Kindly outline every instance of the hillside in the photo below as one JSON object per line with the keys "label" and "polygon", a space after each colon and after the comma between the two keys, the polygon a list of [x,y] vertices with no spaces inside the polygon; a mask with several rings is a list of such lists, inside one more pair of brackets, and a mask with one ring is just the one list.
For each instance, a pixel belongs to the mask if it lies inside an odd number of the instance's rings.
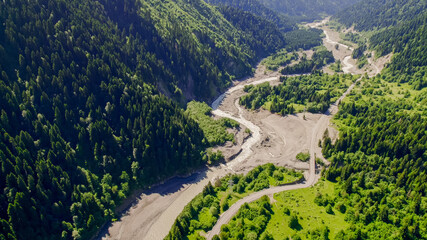
{"label": "hillside", "polygon": [[[210,0],[210,4],[202,0],[68,0],[6,0],[0,2],[0,167],[0,239],[91,239],[105,223],[116,221],[119,216],[117,208],[137,189],[146,189],[177,175],[185,175],[224,157],[220,151],[214,152],[206,148],[234,140],[233,132],[242,122],[212,118],[212,110],[204,103],[190,102],[186,111],[182,107],[190,100],[210,101],[232,85],[232,80],[253,74],[253,65],[263,58],[284,48],[289,53],[298,48],[310,48],[321,43],[319,30],[296,30],[296,24],[285,15],[270,9],[257,0]],[[364,77],[351,94],[342,102],[334,123],[340,131],[340,137],[333,142],[326,131],[320,145],[331,166],[323,174],[331,196],[316,195],[330,212],[340,211],[337,217],[351,227],[334,232],[334,236],[345,239],[427,239],[427,137],[426,22],[426,1],[379,1],[363,0],[359,4],[335,15],[338,21],[359,30],[373,30],[368,47],[376,51],[377,57],[392,53],[392,59],[382,73],[372,78]],[[267,110],[285,115],[303,111],[320,112],[340,96],[355,79],[349,75],[327,75],[316,70],[313,75],[285,78],[276,86],[239,87],[250,93],[239,101],[242,105],[256,109],[262,106]],[[287,14],[312,19],[349,5],[350,1],[344,1],[338,6],[335,0],[305,0],[290,8]],[[269,175],[259,181],[257,174],[244,179],[237,188],[250,191],[291,182],[285,173],[297,178],[294,172],[270,165]],[[316,67],[333,61],[328,50],[313,53],[313,58],[285,68],[284,73],[310,72]],[[218,216],[220,199],[202,199],[198,198],[198,210],[204,209],[201,217]],[[259,146],[251,135],[263,136],[253,123],[247,133],[251,145],[241,152],[255,153]],[[204,227],[195,228],[185,215],[176,232],[201,232]],[[224,178],[223,191],[231,191],[234,182]],[[185,178],[176,189],[187,188]],[[169,189],[157,195],[168,196],[173,191]],[[200,171],[200,179],[211,180]],[[266,211],[256,205],[253,211]],[[268,79],[265,72],[258,81]],[[239,102],[233,101],[231,105],[237,108]],[[279,11],[282,6],[269,6]],[[192,224],[204,223],[202,218]],[[275,227],[264,225],[263,230]],[[281,147],[287,142],[280,140]],[[252,187],[245,188],[252,181]]]}
{"label": "hillside", "polygon": [[391,53],[395,53],[391,63],[387,70],[391,75],[400,77],[393,80],[403,83],[409,82],[415,89],[420,90],[427,86],[427,80],[425,79],[427,68],[427,45],[424,43],[427,38],[427,13],[419,16],[410,21],[402,23],[392,28],[385,30],[373,35],[370,39],[371,48],[375,50],[378,56],[382,56]]}
{"label": "hillside", "polygon": [[[231,79],[251,74],[253,64],[262,56],[283,47],[284,42],[275,37],[278,30],[270,23],[262,35],[272,37],[272,41],[255,41],[262,34],[254,29],[240,27],[237,22],[229,22],[216,8],[201,1],[120,1],[112,0],[90,1],[0,1],[0,73],[0,161],[1,165],[0,184],[0,239],[88,239],[106,222],[116,217],[115,209],[135,188],[145,188],[177,174],[184,174],[205,164],[208,142],[199,126],[179,105],[189,99],[210,99],[231,84]],[[264,29],[262,19],[252,18],[258,29]]]}
{"label": "hillside", "polygon": [[362,31],[366,31],[384,28],[397,25],[398,24],[410,20],[426,11],[427,5],[426,1],[422,0],[386,0],[382,1],[372,0],[363,0],[339,12],[333,18],[349,27],[353,25],[356,30]]}
{"label": "hillside", "polygon": [[273,9],[278,12],[285,15],[289,16],[293,19],[307,21],[311,21],[316,19],[320,19],[324,14],[330,15],[334,14],[340,10],[345,8],[361,0],[340,0],[301,0],[297,1],[289,0],[260,0],[260,2],[268,8]]}
{"label": "hillside", "polygon": [[[337,20],[354,24],[356,29],[367,30],[377,27],[388,27],[374,34],[370,39],[371,48],[375,50],[378,57],[393,52],[391,63],[376,77],[363,79],[352,95],[342,103],[334,122],[340,128],[340,136],[334,144],[326,133],[322,146],[324,154],[332,164],[324,175],[328,180],[340,183],[339,194],[333,197],[338,210],[346,213],[353,226],[339,233],[339,238],[382,239],[427,239],[427,213],[424,206],[426,202],[426,164],[427,136],[425,130],[427,126],[426,111],[426,62],[425,57],[427,53],[425,42],[427,38],[426,25],[426,14],[413,14],[423,12],[426,4],[421,1],[386,1],[383,7],[366,7],[380,16],[368,25],[371,15],[355,6],[351,12],[365,15],[339,15]],[[388,15],[398,10],[400,14]],[[374,3],[374,1],[363,1],[362,3]],[[410,7],[411,11],[400,11]],[[391,2],[400,8],[390,6]]]}
{"label": "hillside", "polygon": [[254,50],[256,56],[266,56],[285,46],[289,46],[295,49],[295,47],[290,45],[290,41],[286,41],[286,40],[278,26],[262,17],[259,17],[249,12],[244,11],[237,8],[226,6],[222,6],[218,9],[228,21],[233,24],[234,27],[240,31],[242,40],[249,48]]}
{"label": "hillside", "polygon": [[285,32],[290,31],[296,28],[293,20],[266,7],[263,4],[257,0],[208,0],[209,3],[220,6],[227,6],[237,8],[243,11],[251,13],[255,15],[263,18],[272,22],[278,26],[280,30]]}

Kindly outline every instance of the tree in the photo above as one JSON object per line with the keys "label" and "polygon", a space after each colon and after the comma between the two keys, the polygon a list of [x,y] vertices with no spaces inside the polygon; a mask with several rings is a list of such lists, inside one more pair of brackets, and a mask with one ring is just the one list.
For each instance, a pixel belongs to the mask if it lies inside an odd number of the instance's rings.
{"label": "tree", "polygon": [[292,213],[290,217],[290,222],[289,220],[288,226],[293,229],[297,230],[301,229],[301,226],[299,222],[298,217],[295,213]]}

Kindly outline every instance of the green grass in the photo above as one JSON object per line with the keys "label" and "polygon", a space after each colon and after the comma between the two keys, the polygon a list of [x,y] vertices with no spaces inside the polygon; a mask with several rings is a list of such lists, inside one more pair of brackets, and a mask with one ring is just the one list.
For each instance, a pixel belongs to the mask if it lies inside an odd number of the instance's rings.
{"label": "green grass", "polygon": [[[186,219],[185,221],[190,223],[185,229],[187,239],[198,239],[201,233],[209,231],[217,221],[218,215],[228,208],[224,209],[224,205],[230,206],[239,200],[252,193],[272,186],[276,186],[294,182],[302,178],[303,174],[294,170],[290,170],[283,167],[277,167],[270,163],[256,167],[245,175],[241,174],[228,175],[218,180],[214,183],[214,187],[207,185],[202,193],[198,194],[184,209],[177,219]],[[213,215],[211,208],[217,208],[217,214]],[[210,189],[209,191],[205,189]]]}
{"label": "green grass", "polygon": [[[406,114],[417,113],[426,116],[427,110],[427,88],[420,90],[415,90],[412,85],[405,83],[389,82],[383,79],[383,77],[375,77],[368,79],[364,78],[361,81],[343,101],[345,103],[350,103],[354,102],[356,105],[360,104],[364,105],[377,104],[385,102],[393,102],[404,105],[410,106],[410,108],[406,109],[402,107],[399,111]],[[337,114],[332,121],[342,133],[349,130],[353,130],[357,128],[352,122],[355,118],[351,118]]]}
{"label": "green grass", "polygon": [[[306,106],[302,104],[292,103],[294,104],[292,104],[295,110],[295,113],[300,113],[305,111],[306,110]],[[271,106],[272,102],[270,101],[266,102],[263,106],[263,108],[269,111],[271,111]]]}
{"label": "green grass", "polygon": [[302,104],[293,104],[293,106],[295,110],[295,112],[299,113],[304,111],[305,109],[306,111],[306,106]]}
{"label": "green grass", "polygon": [[[328,181],[321,181],[313,187],[284,192],[274,195],[276,202],[271,204],[273,205],[273,213],[267,226],[266,231],[273,235],[274,239],[282,239],[293,236],[296,234],[303,239],[307,239],[308,232],[324,228],[326,225],[330,231],[329,235],[331,240],[341,230],[345,229],[350,225],[344,219],[345,214],[341,213],[337,209],[333,208],[334,214],[327,214],[325,206],[318,206],[314,201],[317,193],[321,193],[325,196],[327,195],[331,197],[334,195],[335,187],[336,184]],[[301,225],[301,229],[297,230],[290,228],[288,224],[293,213],[297,214],[299,223]],[[289,215],[285,214],[285,209],[291,210]]]}
{"label": "green grass", "polygon": [[296,60],[298,59],[297,54],[291,53],[289,53],[285,50],[283,49],[281,50],[275,54],[264,59],[261,63],[262,64],[269,70],[273,71],[277,70],[280,66],[284,66],[290,63],[291,61]]}
{"label": "green grass", "polygon": [[[255,183],[261,179],[261,178],[265,178],[267,183],[270,187],[283,185],[294,182],[301,179],[302,175],[300,173],[288,170],[282,167],[276,167],[278,172],[280,172],[283,178],[274,177],[274,171],[270,174],[266,173],[267,174],[259,174],[257,178],[251,182]],[[259,190],[249,184],[245,189],[244,192],[240,193],[236,192],[235,189],[230,187],[223,191],[218,192],[218,197],[222,205],[226,199],[230,206],[239,200],[249,195],[254,192],[259,191]]]}
{"label": "green grass", "polygon": [[344,99],[344,102],[348,103],[349,102],[360,102],[360,101],[369,103],[373,102],[377,102],[401,101],[412,106],[411,110],[403,109],[401,110],[408,113],[413,112],[423,113],[427,110],[427,102],[425,98],[421,98],[420,96],[427,96],[427,88],[420,90],[415,90],[411,84],[405,83],[389,82],[385,80],[381,77],[375,77],[368,79],[363,79],[360,84],[356,85],[352,92],[349,96]]}
{"label": "green grass", "polygon": [[227,128],[234,128],[239,127],[239,123],[233,120],[227,118],[223,118],[216,120],[210,116],[212,110],[206,103],[194,101],[192,101],[187,104],[187,108],[186,113],[199,124],[200,127],[203,131],[206,138],[211,146],[223,144],[227,141],[234,141],[234,134],[227,132]]}

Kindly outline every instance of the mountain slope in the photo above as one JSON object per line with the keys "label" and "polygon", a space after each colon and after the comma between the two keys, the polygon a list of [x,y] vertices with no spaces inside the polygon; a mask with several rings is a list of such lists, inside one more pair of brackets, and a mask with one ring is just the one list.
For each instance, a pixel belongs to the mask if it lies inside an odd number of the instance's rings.
{"label": "mountain slope", "polygon": [[291,42],[286,42],[282,32],[279,30],[278,26],[271,22],[263,18],[257,16],[248,12],[243,11],[237,8],[227,6],[223,6],[218,9],[228,21],[233,24],[234,27],[240,30],[242,36],[241,41],[245,41],[245,44],[249,46],[250,48],[255,50],[255,55],[260,56],[265,56],[269,53],[272,53],[285,46],[289,46]]}
{"label": "mountain slope", "polygon": [[426,11],[427,6],[427,2],[423,0],[385,0],[381,1],[373,0],[363,0],[344,10],[336,14],[334,18],[348,27],[354,26],[356,30],[361,30],[366,31],[375,29],[379,29],[396,25],[399,23],[410,20]]}
{"label": "mountain slope", "polygon": [[[427,214],[425,206],[427,201],[426,182],[427,144],[427,117],[426,61],[427,49],[424,42],[427,37],[426,24],[427,14],[407,15],[387,15],[399,10],[386,4],[383,8],[370,6],[370,10],[379,12],[382,17],[374,20],[371,25],[366,20],[372,16],[357,13],[358,18],[344,15],[337,20],[346,20],[363,30],[369,30],[375,27],[384,27],[384,29],[374,34],[370,39],[371,46],[379,56],[393,52],[392,60],[379,76],[363,79],[350,96],[341,103],[340,110],[334,121],[340,128],[340,137],[333,143],[326,132],[324,136],[323,153],[331,163],[324,175],[328,180],[339,182],[338,195],[331,197],[321,195],[318,199],[333,199],[336,210],[346,213],[346,217],[352,226],[336,236],[340,239],[427,239]],[[411,4],[415,1],[394,1],[394,4]],[[411,9],[417,13],[422,12],[422,7]],[[356,25],[359,23],[368,23],[368,25]],[[357,12],[355,7],[351,13]]]}
{"label": "mountain slope", "polygon": [[343,1],[335,0],[301,0],[297,1],[291,0],[260,0],[260,2],[269,8],[286,15],[291,16],[296,19],[307,21],[315,20],[320,18],[322,14],[327,14],[329,15],[334,14],[338,11],[347,7],[357,2],[353,0],[341,0]]}
{"label": "mountain slope", "polygon": [[228,6],[232,7],[237,8],[246,12],[249,12],[255,15],[263,18],[268,20],[272,22],[278,26],[280,30],[285,32],[290,31],[296,28],[292,20],[266,7],[257,0],[208,0],[209,3],[220,6]]}
{"label": "mountain slope", "polygon": [[[389,53],[395,53],[395,54],[390,65],[387,69],[393,71],[395,75],[401,75],[401,82],[409,82],[416,83],[416,88],[421,89],[427,82],[418,76],[407,78],[417,72],[421,72],[422,68],[426,72],[427,60],[427,46],[425,42],[427,38],[427,12],[426,14],[421,15],[410,21],[402,23],[392,28],[387,29],[373,35],[370,39],[371,48],[375,50],[378,56],[383,56]],[[403,75],[407,75],[404,78]]]}
{"label": "mountain slope", "polygon": [[[173,55],[163,43],[156,41],[156,30],[150,22],[144,22],[136,15],[133,7],[127,10],[118,4],[111,10],[107,2],[79,1],[45,1],[39,4],[33,1],[9,1],[0,3],[2,25],[0,37],[0,95],[0,160],[1,164],[0,185],[0,216],[1,228],[0,239],[87,239],[106,221],[114,217],[114,209],[136,186],[143,187],[178,173],[184,173],[202,164],[202,156],[205,144],[202,131],[175,103],[159,94],[155,88],[146,83],[157,84],[173,76],[173,68],[169,68],[156,57],[165,54]],[[139,25],[127,27],[107,17],[114,12]]]}
{"label": "mountain slope", "polygon": [[[228,86],[232,78],[249,74],[252,70],[251,64],[264,54],[279,48],[283,41],[253,41],[261,33],[275,35],[278,30],[269,24],[268,31],[235,27],[215,8],[202,1],[143,1],[127,0],[73,1],[53,0],[33,1],[14,0],[0,2],[0,56],[0,204],[0,239],[89,239],[105,221],[113,219],[116,206],[136,188],[146,187],[174,175],[186,173],[202,165],[207,142],[200,127],[177,104],[164,95],[180,101],[193,98],[209,99]],[[262,20],[255,18],[258,28],[264,28]]]}

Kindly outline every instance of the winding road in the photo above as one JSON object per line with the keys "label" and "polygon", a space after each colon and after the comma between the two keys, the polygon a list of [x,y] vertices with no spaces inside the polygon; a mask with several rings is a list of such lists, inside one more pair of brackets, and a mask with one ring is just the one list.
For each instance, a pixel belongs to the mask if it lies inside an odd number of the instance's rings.
{"label": "winding road", "polygon": [[323,133],[329,125],[329,118],[338,112],[338,104],[349,94],[356,84],[356,83],[362,79],[361,77],[356,80],[336,102],[330,106],[326,112],[322,116],[318,121],[313,131],[310,146],[310,152],[309,175],[308,179],[305,182],[292,185],[281,186],[269,188],[254,193],[238,201],[230,207],[227,211],[223,212],[215,225],[209,233],[208,231],[207,238],[208,240],[212,239],[214,235],[219,234],[222,225],[228,223],[231,219],[238,211],[243,204],[252,202],[257,200],[265,195],[270,195],[281,192],[285,191],[298,189],[305,188],[312,186],[316,183],[319,177],[316,173],[315,160],[315,152],[317,140],[321,138]]}
{"label": "winding road", "polygon": [[[207,168],[186,178],[174,178],[158,186],[154,187],[149,191],[142,194],[133,202],[131,207],[125,212],[119,221],[113,223],[100,233],[97,239],[146,239],[153,240],[162,239],[166,236],[173,224],[176,218],[184,208],[196,195],[202,191],[204,186],[211,180],[225,175],[230,172],[234,172],[233,168],[240,165],[244,161],[253,154],[252,147],[261,140],[261,128],[243,116],[244,111],[237,100],[233,103],[238,110],[238,114],[234,115],[219,108],[225,98],[248,85],[257,85],[266,82],[278,81],[278,77],[269,77],[260,80],[249,82],[245,81],[238,84],[219,96],[212,104],[213,114],[220,117],[226,117],[234,120],[245,126],[252,131],[252,135],[242,144],[242,150],[238,156],[228,163],[215,167]],[[317,146],[317,139],[320,139],[329,122],[330,115],[336,113],[338,109],[338,102],[348,94],[355,85],[355,82],[342,96],[336,103],[331,106],[328,110],[317,122],[312,131],[310,146],[310,157],[308,177],[305,182],[292,185],[282,186],[265,189],[259,192],[254,193],[240,200],[223,213],[214,227],[208,234],[208,239],[219,233],[221,225],[227,223],[238,210],[243,203],[254,201],[265,195],[270,195],[278,192],[308,187],[314,185],[319,177],[316,173],[315,164],[315,150]],[[353,66],[348,61],[351,56],[346,56],[347,60],[343,62],[346,74]],[[345,45],[332,41],[325,30],[326,37],[325,41],[331,44],[336,44]]]}
{"label": "winding road", "polygon": [[[319,177],[316,173],[315,153],[317,141],[322,137],[323,133],[329,125],[329,121],[331,117],[338,112],[338,105],[362,78],[362,76],[351,85],[335,103],[331,105],[328,109],[317,122],[313,130],[310,145],[310,153],[309,172],[308,179],[302,183],[299,183],[291,185],[281,186],[268,188],[252,194],[238,201],[230,207],[227,211],[223,212],[214,227],[207,234],[207,240],[212,240],[213,236],[219,234],[223,224],[227,224],[244,203],[249,203],[257,200],[265,195],[273,195],[273,194],[285,191],[306,188],[312,186],[316,183]],[[252,84],[254,85],[273,80],[269,79],[265,79],[259,81],[242,85],[239,85],[227,91],[225,95],[221,95],[212,107],[218,107],[220,102],[224,99],[224,96],[233,92],[234,88],[239,89],[243,88],[246,85]],[[247,125],[243,123],[248,121],[242,117],[240,105],[236,104],[236,106],[239,110],[239,118],[235,118],[229,114],[225,113],[218,109],[214,111],[214,114],[221,116],[232,118],[253,130]],[[354,67],[349,61],[351,56],[349,55],[344,58],[343,65],[344,63],[343,72],[346,73],[350,73],[350,69]],[[353,51],[353,48],[343,44],[333,41],[325,30],[324,30],[326,42],[335,45],[337,44],[350,50]],[[313,27],[317,27],[320,25],[316,25]],[[257,132],[257,136],[259,136],[259,132]],[[252,151],[249,148],[248,151]],[[251,124],[255,126],[252,122]],[[257,127],[258,131],[259,127]]]}

